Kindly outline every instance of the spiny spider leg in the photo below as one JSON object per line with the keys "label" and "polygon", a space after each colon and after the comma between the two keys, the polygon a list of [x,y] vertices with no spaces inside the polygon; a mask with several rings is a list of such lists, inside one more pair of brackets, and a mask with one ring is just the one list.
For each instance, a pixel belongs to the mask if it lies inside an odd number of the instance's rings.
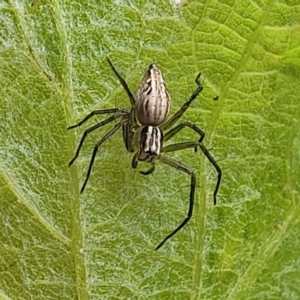
{"label": "spiny spider leg", "polygon": [[218,204],[217,203],[217,195],[221,181],[222,175],[222,171],[221,169],[208,150],[202,143],[196,142],[186,142],[182,143],[178,143],[170,145],[167,146],[162,149],[162,152],[171,152],[189,148],[201,147],[200,148],[203,153],[214,167],[218,174],[218,177],[213,196],[214,200],[214,205]]}
{"label": "spiny spider leg", "polygon": [[[75,154],[74,156],[69,163],[69,167],[72,165],[78,156],[80,152],[82,146],[85,140],[85,139],[88,135],[90,133],[96,129],[105,125],[113,121],[117,118],[122,116],[123,115],[118,115],[117,117],[114,115],[92,126],[86,130],[84,132],[81,139]],[[75,124],[73,128],[76,126]]]}
{"label": "spiny spider leg", "polygon": [[198,86],[191,96],[183,105],[174,115],[174,116],[160,126],[160,127],[162,130],[166,130],[168,129],[176,123],[186,111],[189,107],[190,105],[196,98],[203,89],[203,85],[201,84],[199,78],[200,80],[201,73],[199,73],[196,78],[195,81]]}
{"label": "spiny spider leg", "polygon": [[97,152],[102,144],[119,129],[122,125],[122,121],[118,123],[110,130],[110,131],[101,138],[95,146],[92,155],[89,166],[85,181],[81,189],[80,193],[84,193],[83,192],[90,176],[92,168]]}
{"label": "spiny spider leg", "polygon": [[107,56],[107,60],[113,71],[115,75],[116,75],[127,94],[130,99],[131,105],[134,106],[135,104],[135,99],[133,95],[128,87],[128,86],[126,82],[123,78],[118,72],[115,68],[114,66],[108,57]]}
{"label": "spiny spider leg", "polygon": [[196,178],[195,173],[186,166],[182,164],[175,160],[168,157],[160,156],[158,159],[162,162],[171,166],[179,170],[184,172],[190,176],[191,178],[190,190],[189,207],[188,211],[187,216],[182,223],[161,242],[155,249],[156,250],[157,250],[169,239],[174,235],[182,228],[185,226],[185,225],[190,219],[192,217],[194,204],[194,199],[196,182]]}

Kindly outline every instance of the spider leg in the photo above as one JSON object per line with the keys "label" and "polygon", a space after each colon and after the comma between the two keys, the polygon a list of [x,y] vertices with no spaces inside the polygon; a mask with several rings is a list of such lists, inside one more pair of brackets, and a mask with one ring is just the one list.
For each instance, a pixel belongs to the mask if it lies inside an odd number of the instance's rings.
{"label": "spider leg", "polygon": [[201,73],[199,73],[196,78],[195,81],[198,86],[197,88],[190,97],[176,113],[167,121],[160,126],[160,127],[162,130],[166,130],[170,128],[173,124],[177,122],[186,111],[189,107],[190,105],[196,98],[203,89],[203,85],[201,84],[199,80],[201,75]]}
{"label": "spider leg", "polygon": [[200,148],[203,153],[214,167],[218,174],[218,177],[213,196],[214,200],[214,205],[218,204],[217,203],[217,195],[221,181],[222,175],[222,171],[221,169],[208,150],[202,143],[196,142],[185,142],[183,143],[178,143],[170,145],[167,146],[162,149],[162,152],[170,152],[190,148],[200,147]]}
{"label": "spider leg", "polygon": [[80,126],[84,123],[89,119],[95,115],[106,114],[110,113],[114,113],[116,117],[116,118],[122,115],[123,115],[127,114],[126,110],[123,110],[118,108],[114,108],[112,109],[94,110],[89,114],[82,120],[78,123],[74,125],[68,127],[67,129],[69,130]]}
{"label": "spider leg", "polygon": [[200,141],[201,143],[205,136],[205,133],[198,127],[192,123],[187,121],[181,123],[169,131],[164,135],[164,142],[168,141],[170,139],[183,129],[186,127],[188,127],[200,135],[199,143]]}
{"label": "spider leg", "polygon": [[138,127],[135,116],[135,109],[133,108],[132,107],[129,113],[128,112],[128,117],[126,118],[126,122],[123,122],[122,129],[123,137],[123,141],[126,148],[128,152],[134,152],[133,142],[134,138],[134,129],[138,128]]}
{"label": "spider leg", "polygon": [[173,236],[182,228],[187,224],[191,217],[192,217],[194,204],[194,199],[196,183],[196,176],[194,172],[186,166],[175,160],[168,157],[159,156],[159,160],[162,162],[188,174],[191,177],[190,190],[189,207],[188,211],[187,216],[182,223],[161,242],[155,249],[156,250],[157,250],[169,239]]}
{"label": "spider leg", "polygon": [[131,165],[133,169],[137,168],[138,162],[137,157],[137,153],[135,153],[132,160]]}
{"label": "spider leg", "polygon": [[[112,116],[92,126],[86,130],[84,132],[81,139],[78,147],[74,156],[69,163],[69,166],[71,166],[74,162],[78,156],[80,152],[82,146],[85,140],[85,139],[88,135],[90,133],[98,128],[107,124],[122,116],[121,112],[120,114],[118,114],[117,113]],[[76,127],[81,125],[84,121],[84,120],[79,123],[78,124],[73,126],[72,128]]]}
{"label": "spider leg", "polygon": [[148,171],[141,171],[139,172],[143,175],[148,175],[154,172],[155,168],[155,164],[153,163],[151,167]]}
{"label": "spider leg", "polygon": [[[151,168],[147,171],[141,171],[139,172],[143,175],[148,175],[154,172],[155,168],[155,164],[153,163],[151,163]],[[131,165],[133,169],[137,168],[138,163],[137,156],[137,152],[133,157],[131,164]]]}
{"label": "spider leg", "polygon": [[135,99],[130,90],[126,82],[123,78],[118,72],[115,68],[114,66],[108,57],[106,57],[108,62],[114,73],[116,75],[127,94],[130,99],[131,105],[134,106],[135,104]]}
{"label": "spider leg", "polygon": [[[188,127],[200,135],[199,142],[201,143],[205,136],[205,133],[198,127],[192,123],[190,122],[182,122],[182,123],[178,125],[165,134],[164,138],[164,142],[170,139],[180,131],[186,127]],[[197,152],[197,147],[194,148],[195,152]]]}
{"label": "spider leg", "polygon": [[90,176],[92,168],[97,152],[102,144],[111,136],[121,127],[122,123],[123,122],[118,122],[106,135],[101,138],[95,146],[92,155],[89,166],[85,181],[81,189],[80,193],[84,193],[83,192]]}

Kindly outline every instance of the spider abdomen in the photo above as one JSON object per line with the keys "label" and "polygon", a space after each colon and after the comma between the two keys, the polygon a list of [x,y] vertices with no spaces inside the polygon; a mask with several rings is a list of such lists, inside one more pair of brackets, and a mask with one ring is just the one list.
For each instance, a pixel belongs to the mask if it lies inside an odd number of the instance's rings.
{"label": "spider abdomen", "polygon": [[171,105],[171,99],[164,80],[161,72],[159,68],[155,64],[151,64],[148,69],[144,76],[136,94],[136,99],[135,101],[137,118],[142,125],[154,126],[158,126],[164,122],[167,118],[169,114]]}

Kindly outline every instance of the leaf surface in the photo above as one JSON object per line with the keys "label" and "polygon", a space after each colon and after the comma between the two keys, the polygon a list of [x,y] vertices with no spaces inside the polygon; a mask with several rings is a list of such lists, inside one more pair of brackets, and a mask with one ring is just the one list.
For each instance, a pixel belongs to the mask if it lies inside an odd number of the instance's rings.
{"label": "leaf surface", "polygon": [[[300,87],[300,4],[299,0],[277,1],[88,1],[33,1],[5,0],[0,6],[0,78],[1,82],[0,171],[0,299],[278,299],[299,299],[300,258],[299,191],[300,165],[299,103]],[[172,98],[172,114],[178,109],[196,88],[194,80],[199,71],[205,89],[181,120],[193,122],[207,133],[204,142],[222,169],[223,175],[217,206],[213,206],[213,194],[217,174],[202,153],[189,150],[180,151],[170,155],[197,172],[197,186],[194,213],[190,222],[158,251],[153,250],[186,216],[189,198],[189,179],[187,175],[160,163],[152,175],[143,177],[138,171],[150,167],[141,163],[136,171],[131,168],[132,155],[125,150],[121,132],[117,132],[99,150],[91,176],[84,193],[80,194],[94,145],[115,123],[106,126],[89,135],[76,162],[68,169],[68,163],[73,156],[84,130],[101,120],[96,116],[79,128],[67,131],[67,127],[78,122],[92,110],[113,107],[130,108],[129,99],[107,63],[107,55],[134,93],[148,65],[155,61],[162,70]],[[185,128],[172,142],[198,140],[194,133]]]}

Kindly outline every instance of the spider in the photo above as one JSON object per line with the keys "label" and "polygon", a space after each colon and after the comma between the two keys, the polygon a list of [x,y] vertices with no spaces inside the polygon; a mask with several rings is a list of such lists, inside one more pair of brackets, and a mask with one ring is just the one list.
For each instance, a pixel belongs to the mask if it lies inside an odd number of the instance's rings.
{"label": "spider", "polygon": [[[169,239],[185,226],[191,218],[193,213],[196,182],[196,175],[189,167],[169,157],[163,156],[162,153],[172,152],[188,148],[200,149],[214,167],[218,174],[217,181],[213,195],[214,205],[217,203],[217,194],[221,181],[222,173],[221,169],[202,142],[206,134],[193,123],[186,121],[172,127],[179,120],[203,89],[203,85],[200,82],[201,73],[199,73],[195,80],[197,87],[191,96],[183,105],[172,117],[168,119],[171,105],[171,99],[163,77],[162,73],[156,64],[151,64],[145,74],[139,86],[135,97],[131,92],[126,82],[117,71],[111,61],[107,58],[109,65],[125,90],[130,100],[131,106],[130,110],[115,108],[108,109],[94,110],[78,123],[67,128],[72,129],[80,126],[93,116],[98,115],[112,114],[111,116],[85,130],[82,136],[78,147],[74,156],[68,165],[71,166],[77,158],[86,137],[93,131],[119,118],[119,122],[98,141],[94,147],[87,173],[85,180],[81,189],[81,193],[83,192],[89,179],[97,152],[103,143],[119,129],[122,127],[123,139],[125,147],[128,152],[134,153],[131,164],[132,168],[137,168],[138,162],[146,162],[150,164],[149,170],[139,172],[144,175],[150,175],[155,169],[155,162],[158,160],[187,174],[190,178],[190,187],[189,206],[186,218],[181,222],[179,226],[163,239],[163,241],[154,249],[157,250]],[[179,143],[164,146],[164,144],[178,133],[187,126],[199,135],[199,140],[195,141]]]}

